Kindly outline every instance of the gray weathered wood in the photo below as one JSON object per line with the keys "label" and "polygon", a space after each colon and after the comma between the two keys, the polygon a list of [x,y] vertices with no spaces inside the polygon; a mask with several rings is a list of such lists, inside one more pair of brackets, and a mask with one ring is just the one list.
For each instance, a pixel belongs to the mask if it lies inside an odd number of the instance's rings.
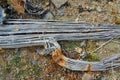
{"label": "gray weathered wood", "polygon": [[114,62],[119,61],[118,58],[120,58],[120,54],[115,54],[113,55],[102,60],[100,60],[104,63],[111,63],[113,61]]}
{"label": "gray weathered wood", "polygon": [[[89,23],[83,22],[78,22],[80,23],[75,22],[63,21],[52,21],[42,20],[24,19],[14,19],[10,20],[10,19],[6,21],[5,24],[0,25],[0,47],[3,48],[15,48],[31,46],[41,45],[45,45],[51,38],[57,41],[64,40],[74,40],[93,39],[95,40],[115,38],[120,38],[120,26],[118,25],[113,25],[101,24],[97,26],[95,26]],[[120,65],[120,54],[117,54],[113,56],[106,58],[98,62],[91,62],[79,60],[76,60],[65,57],[60,50],[56,49],[56,50],[52,52],[52,57],[55,62],[61,66],[62,66],[71,70],[80,71],[103,71],[107,70],[107,68],[115,67],[119,67]],[[57,46],[59,46],[58,44]]]}
{"label": "gray weathered wood", "polygon": [[95,26],[89,23],[85,22],[79,22],[61,21],[55,21],[49,20],[51,21],[44,20],[26,19],[9,19],[4,23],[6,24],[0,25],[0,47],[5,48],[23,47],[43,44],[45,41],[44,42],[43,38],[51,37],[58,41],[63,40],[75,40],[92,39],[96,40],[101,39],[120,38],[120,26],[118,25],[113,25],[101,24],[97,26]]}
{"label": "gray weathered wood", "polygon": [[[113,68],[120,67],[120,60],[117,59],[120,59],[120,54],[118,54],[112,56],[104,59],[104,60],[97,62],[90,62],[81,60],[77,60],[68,58],[63,55],[61,50],[60,49],[56,49],[56,50],[52,52],[52,57],[55,62],[59,65],[68,69],[76,71],[104,71],[108,69],[111,69],[113,66]],[[108,61],[113,61],[109,63]],[[117,57],[116,55],[117,55],[119,56]]]}

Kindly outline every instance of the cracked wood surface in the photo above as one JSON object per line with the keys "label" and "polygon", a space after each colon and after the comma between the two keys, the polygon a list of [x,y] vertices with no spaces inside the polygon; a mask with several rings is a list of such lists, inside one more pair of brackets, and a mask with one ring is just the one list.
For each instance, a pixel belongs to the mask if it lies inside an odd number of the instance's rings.
{"label": "cracked wood surface", "polygon": [[45,42],[43,38],[51,37],[55,39],[56,41],[65,40],[80,40],[89,39],[98,40],[105,39],[116,38],[120,38],[120,26],[118,25],[113,25],[101,24],[97,26],[95,26],[89,23],[85,22],[75,22],[65,21],[43,20],[25,19],[7,19],[4,24],[0,25],[0,47],[3,48],[11,48],[32,46],[37,45],[41,45]]}

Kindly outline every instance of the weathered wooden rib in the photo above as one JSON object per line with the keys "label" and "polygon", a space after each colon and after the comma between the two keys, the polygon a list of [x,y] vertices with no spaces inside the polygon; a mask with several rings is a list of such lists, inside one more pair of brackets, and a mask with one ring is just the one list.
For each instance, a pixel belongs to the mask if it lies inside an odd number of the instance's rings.
{"label": "weathered wooden rib", "polygon": [[56,21],[52,20],[46,21],[48,20],[43,20],[25,19],[9,19],[5,21],[3,25],[0,25],[0,47],[5,48],[10,48],[23,47],[37,45],[44,44],[42,43],[47,42],[43,39],[45,38],[49,38],[49,37],[53,38],[58,41],[63,40],[73,40],[88,39],[92,39],[96,40],[101,39],[120,38],[120,26],[118,25],[113,25],[101,24],[97,26],[95,26],[89,23],[83,22],[79,22],[61,21]]}
{"label": "weathered wooden rib", "polygon": [[[80,60],[76,60],[68,58],[63,55],[61,50],[60,49],[56,49],[56,50],[52,52],[52,57],[55,62],[59,65],[68,69],[76,71],[104,71],[108,69],[109,68],[120,67],[120,61],[115,59],[119,59],[120,58],[120,54],[117,54],[113,56],[106,58],[105,59],[105,60],[98,62],[91,62]],[[109,63],[109,62],[106,61],[113,61]]]}
{"label": "weathered wooden rib", "polygon": [[[0,47],[3,48],[16,48],[29,46],[44,45],[52,39],[57,40],[55,41],[66,40],[73,40],[92,39],[96,40],[101,39],[120,38],[120,26],[118,25],[113,25],[101,24],[97,26],[84,22],[78,22],[80,23],[65,21],[52,21],[42,20],[24,19],[14,19],[10,20],[10,19],[3,23],[6,23],[2,25],[0,25]],[[98,62],[91,62],[79,60],[76,60],[65,57],[62,53],[60,49],[60,46],[56,43],[55,43],[58,48],[59,48],[52,52],[52,57],[55,62],[61,66],[67,68],[71,70],[80,71],[104,71],[108,68],[113,67],[119,67],[120,65],[120,60],[117,58],[120,58],[120,54],[117,54],[114,56],[109,57],[102,60]],[[54,50],[56,47],[53,46]],[[54,43],[54,41],[52,42],[51,40],[51,43]],[[43,55],[45,54],[47,53],[43,53]]]}
{"label": "weathered wooden rib", "polygon": [[106,64],[107,63],[111,63],[113,61],[114,62],[119,61],[118,58],[120,58],[120,54],[115,54],[102,60],[101,61]]}

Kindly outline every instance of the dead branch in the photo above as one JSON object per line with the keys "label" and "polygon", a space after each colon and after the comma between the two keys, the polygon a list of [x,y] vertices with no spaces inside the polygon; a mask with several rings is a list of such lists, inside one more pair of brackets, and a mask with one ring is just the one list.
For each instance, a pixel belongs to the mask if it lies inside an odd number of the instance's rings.
{"label": "dead branch", "polygon": [[[60,49],[56,49],[56,50],[52,52],[52,57],[55,62],[59,65],[68,69],[76,71],[89,71],[87,72],[92,71],[104,71],[108,69],[106,68],[111,68],[111,67],[115,68],[120,66],[120,64],[119,60],[115,61],[115,60],[120,58],[120,54],[117,54],[110,57],[106,58],[103,60],[99,62],[91,62],[79,60],[76,60],[68,58],[63,55],[61,50]],[[111,63],[108,62],[112,61],[112,66]]]}
{"label": "dead branch", "polygon": [[55,62],[61,66],[67,68],[71,70],[80,71],[104,71],[105,69],[105,67],[103,63],[97,62],[89,62],[80,60],[76,60],[65,57],[62,53],[61,50],[57,49],[56,50],[52,52],[52,57]]}
{"label": "dead branch", "polygon": [[97,48],[91,52],[89,53],[94,53],[106,45],[113,40],[113,38],[107,41],[101,45],[99,45],[101,46]]}

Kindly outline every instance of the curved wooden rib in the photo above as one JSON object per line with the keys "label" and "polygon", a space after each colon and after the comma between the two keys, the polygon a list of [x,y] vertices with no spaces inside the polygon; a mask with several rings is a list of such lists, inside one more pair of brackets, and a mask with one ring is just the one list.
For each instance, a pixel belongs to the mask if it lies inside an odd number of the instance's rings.
{"label": "curved wooden rib", "polygon": [[71,70],[80,71],[102,71],[106,70],[105,65],[101,62],[89,62],[80,60],[76,60],[68,58],[63,55],[61,50],[60,49],[56,49],[56,50],[52,52],[52,57],[55,62],[61,66],[67,68]]}

